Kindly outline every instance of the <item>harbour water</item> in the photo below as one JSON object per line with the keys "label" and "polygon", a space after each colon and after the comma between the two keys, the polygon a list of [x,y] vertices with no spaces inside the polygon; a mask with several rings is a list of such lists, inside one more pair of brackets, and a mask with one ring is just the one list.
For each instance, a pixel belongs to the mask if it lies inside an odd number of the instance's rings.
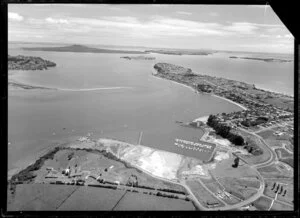
{"label": "harbour water", "polygon": [[[93,133],[93,138],[106,137],[125,141],[135,144],[140,140],[143,145],[191,156],[197,157],[197,152],[173,146],[175,138],[196,141],[202,136],[201,130],[180,126],[176,121],[187,122],[199,117],[215,113],[228,112],[242,110],[238,106],[218,98],[203,94],[198,94],[187,88],[169,81],[156,78],[152,74],[152,65],[158,62],[167,62],[191,68],[194,72],[224,77],[254,83],[259,87],[289,93],[293,93],[293,63],[271,63],[247,60],[232,60],[227,57],[232,54],[219,53],[209,56],[184,56],[153,54],[148,55],[156,57],[156,60],[128,60],[120,58],[123,54],[62,53],[56,52],[25,51],[20,49],[21,45],[9,48],[9,55],[20,55],[36,56],[56,62],[57,66],[46,71],[27,71],[13,72],[12,79],[27,84],[66,89],[59,91],[31,90],[17,90],[9,91],[8,108],[8,164],[9,170],[23,166],[41,152],[56,144],[75,137]],[[109,87],[127,87],[118,89],[105,89]],[[263,79],[257,80],[258,73]],[[86,90],[73,92],[67,89],[76,90]],[[142,130],[142,139],[138,139]]]}

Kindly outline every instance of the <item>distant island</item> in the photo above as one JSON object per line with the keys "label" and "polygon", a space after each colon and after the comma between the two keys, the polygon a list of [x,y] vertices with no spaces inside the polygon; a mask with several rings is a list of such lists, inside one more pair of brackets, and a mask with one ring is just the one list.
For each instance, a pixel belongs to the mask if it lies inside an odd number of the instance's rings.
{"label": "distant island", "polygon": [[49,68],[47,67],[55,67],[56,65],[55,63],[48,60],[45,60],[39,57],[27,56],[20,55],[16,56],[12,56],[8,55],[8,70],[45,70]]}
{"label": "distant island", "polygon": [[[49,67],[55,67],[56,63],[53,62],[48,60],[45,60],[39,57],[27,56],[20,55],[16,56],[12,56],[8,55],[8,70],[23,70],[21,71],[29,70],[48,70]],[[31,85],[26,84],[11,80],[11,76],[9,72],[8,82],[8,86],[11,88],[18,89],[27,89],[25,90],[35,89],[54,90],[54,88],[50,88],[46,87]]]}
{"label": "distant island", "polygon": [[170,55],[209,55],[213,53],[214,52],[203,51],[199,51],[183,50],[165,50],[161,49],[159,50],[147,50],[144,52],[151,53],[165,54]]}
{"label": "distant island", "polygon": [[75,44],[70,46],[56,47],[23,47],[23,50],[38,51],[46,51],[63,52],[67,52],[86,53],[120,53],[139,54],[143,54],[146,52],[140,51],[121,50],[119,50],[101,49],[89,47]]}
{"label": "distant island", "polygon": [[122,56],[124,57],[119,57],[121,58],[131,60],[154,60],[157,58],[153,57],[141,56]]}
{"label": "distant island", "polygon": [[261,58],[247,57],[243,57],[231,56],[228,58],[235,59],[243,59],[256,60],[268,62],[291,62],[292,60],[281,59],[271,58]]}

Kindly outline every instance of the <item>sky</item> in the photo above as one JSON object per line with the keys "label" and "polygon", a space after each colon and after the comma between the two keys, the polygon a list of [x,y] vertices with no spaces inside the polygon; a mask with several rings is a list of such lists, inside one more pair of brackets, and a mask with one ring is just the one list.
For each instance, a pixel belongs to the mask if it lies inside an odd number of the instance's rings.
{"label": "sky", "polygon": [[294,38],[275,13],[270,6],[254,5],[145,5],[97,4],[93,5],[83,4],[8,4],[8,41],[40,42],[80,44],[84,45],[93,44],[140,46],[159,48],[211,49],[216,50],[247,51],[257,52],[286,53],[293,54]]}

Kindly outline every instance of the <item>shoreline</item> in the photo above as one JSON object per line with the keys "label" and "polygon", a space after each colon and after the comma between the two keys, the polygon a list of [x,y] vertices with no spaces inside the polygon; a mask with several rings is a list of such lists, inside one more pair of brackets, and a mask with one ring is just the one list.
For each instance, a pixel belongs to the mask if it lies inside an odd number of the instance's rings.
{"label": "shoreline", "polygon": [[294,98],[294,95],[286,93],[275,91],[271,89],[265,88],[255,85],[256,88],[264,91],[273,93],[282,95],[286,95],[286,96]]}
{"label": "shoreline", "polygon": [[[153,72],[152,75],[157,78],[164,80],[168,80],[172,82],[185,87],[191,89],[191,90],[196,92],[198,94],[203,94],[205,93],[201,93],[195,89],[195,88],[185,84],[172,80],[167,79],[157,76],[158,73],[153,71],[155,71],[156,70],[151,71]],[[216,97],[220,99],[222,99],[231,103],[239,107],[244,110],[248,110],[247,107],[244,106],[238,103],[224,97],[213,94],[208,94],[211,96]],[[200,118],[196,118],[195,120],[199,119]],[[200,117],[201,118],[204,116]]]}
{"label": "shoreline", "polygon": [[213,96],[227,101],[231,103],[236,105],[237,106],[238,106],[244,110],[248,110],[246,107],[238,103],[224,97],[219,96],[214,94],[210,95]]}
{"label": "shoreline", "polygon": [[200,93],[192,87],[178,82],[171,80],[167,80],[158,76],[155,75],[157,74],[151,74],[157,79],[158,79],[166,81],[170,81],[177,84],[190,89],[193,91],[197,91],[195,92]]}

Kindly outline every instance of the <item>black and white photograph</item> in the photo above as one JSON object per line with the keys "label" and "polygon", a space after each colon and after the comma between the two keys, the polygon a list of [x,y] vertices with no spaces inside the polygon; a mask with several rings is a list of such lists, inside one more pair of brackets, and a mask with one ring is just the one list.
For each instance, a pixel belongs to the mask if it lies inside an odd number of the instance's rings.
{"label": "black and white photograph", "polygon": [[294,211],[294,37],[274,11],[270,5],[156,4],[49,4],[8,4],[8,76],[7,201],[7,211],[199,211]]}

